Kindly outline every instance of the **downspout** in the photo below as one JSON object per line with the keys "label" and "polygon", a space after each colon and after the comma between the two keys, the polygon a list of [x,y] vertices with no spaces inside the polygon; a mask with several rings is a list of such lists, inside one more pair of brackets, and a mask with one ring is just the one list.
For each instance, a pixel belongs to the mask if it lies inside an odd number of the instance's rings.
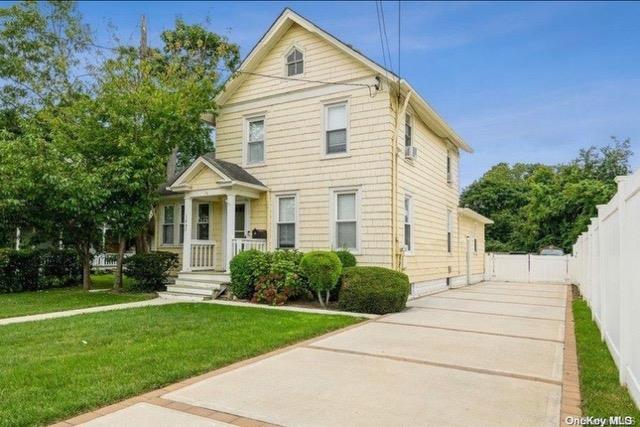
{"label": "downspout", "polygon": [[400,103],[401,97],[400,88],[398,88],[396,113],[395,118],[395,124],[392,139],[392,268],[400,271],[402,266],[399,257],[400,252],[398,248],[399,244],[398,231],[398,199],[399,191],[398,168],[398,157],[400,153],[398,147],[398,139],[401,123],[400,118],[404,117],[411,96],[413,92],[411,89],[407,94],[403,103],[402,108],[400,108]]}

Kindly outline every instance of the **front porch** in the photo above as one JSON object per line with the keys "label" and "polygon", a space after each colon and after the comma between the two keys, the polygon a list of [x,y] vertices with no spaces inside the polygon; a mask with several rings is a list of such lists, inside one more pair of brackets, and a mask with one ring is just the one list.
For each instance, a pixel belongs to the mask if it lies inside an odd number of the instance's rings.
{"label": "front porch", "polygon": [[253,238],[252,236],[260,233],[252,225],[251,211],[252,199],[247,197],[239,197],[233,193],[215,197],[193,197],[186,193],[183,201],[184,211],[182,218],[183,235],[181,269],[182,273],[206,271],[228,272],[231,259],[240,252],[252,249],[263,251],[267,250],[267,238]]}
{"label": "front porch", "polygon": [[210,296],[223,289],[223,285],[229,282],[229,267],[231,259],[240,252],[252,249],[267,251],[267,212],[266,187],[237,165],[203,156],[175,178],[167,187],[167,195],[161,202],[158,214],[158,249],[176,252],[180,255],[180,270],[175,285],[168,288],[169,292],[176,292]]}

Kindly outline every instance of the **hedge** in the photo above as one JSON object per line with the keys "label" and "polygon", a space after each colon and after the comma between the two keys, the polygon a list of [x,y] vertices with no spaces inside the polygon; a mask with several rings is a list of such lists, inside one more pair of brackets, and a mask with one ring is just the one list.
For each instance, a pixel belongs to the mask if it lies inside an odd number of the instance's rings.
{"label": "hedge", "polygon": [[124,259],[124,271],[127,276],[134,279],[134,285],[132,285],[132,290],[148,292],[163,290],[167,283],[170,271],[178,266],[178,255],[174,253],[164,252],[149,252],[136,254]]}
{"label": "hedge", "polygon": [[376,314],[383,314],[402,311],[405,307],[410,291],[410,284],[407,274],[380,267],[349,267],[343,272],[338,302],[341,309],[348,311]]}
{"label": "hedge", "polygon": [[81,266],[76,252],[72,250],[48,249],[26,249],[22,250],[0,249],[0,293],[18,292],[42,290],[54,287],[68,286],[78,282],[80,278]]}

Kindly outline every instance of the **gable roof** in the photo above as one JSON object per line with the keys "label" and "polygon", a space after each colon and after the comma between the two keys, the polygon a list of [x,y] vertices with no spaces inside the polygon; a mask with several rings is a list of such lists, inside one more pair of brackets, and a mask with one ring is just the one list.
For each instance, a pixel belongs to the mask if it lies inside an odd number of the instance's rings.
{"label": "gable roof", "polygon": [[468,152],[473,152],[472,148],[456,133],[415,89],[404,79],[399,79],[397,75],[366,56],[351,46],[319,27],[309,20],[289,8],[285,8],[241,63],[236,73],[228,78],[224,85],[222,91],[214,98],[218,106],[224,105],[231,96],[257,67],[284,34],[295,24],[320,37],[336,48],[368,67],[377,74],[380,79],[386,79],[390,84],[399,85],[401,92],[405,95],[412,93],[410,103],[432,131],[441,138],[449,141],[458,147]]}
{"label": "gable roof", "polygon": [[189,174],[195,171],[198,165],[202,164],[208,167],[221,177],[223,181],[232,182],[260,187],[267,188],[264,184],[237,164],[216,159],[214,152],[210,152],[199,157],[187,167],[178,172],[161,187],[160,192],[161,195],[169,195],[177,193],[171,187],[175,185],[179,187]]}
{"label": "gable roof", "polygon": [[494,222],[490,219],[473,210],[469,208],[458,208],[458,211],[459,215],[467,217],[472,219],[485,225],[493,224]]}

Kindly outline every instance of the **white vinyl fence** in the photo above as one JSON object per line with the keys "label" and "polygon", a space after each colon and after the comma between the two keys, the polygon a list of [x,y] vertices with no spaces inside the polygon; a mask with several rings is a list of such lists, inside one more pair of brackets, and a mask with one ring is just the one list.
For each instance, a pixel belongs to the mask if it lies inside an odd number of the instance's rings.
{"label": "white vinyl fence", "polygon": [[615,196],[605,205],[598,206],[598,216],[592,219],[587,231],[580,235],[573,247],[573,254],[569,262],[569,272],[571,280],[578,286],[582,295],[591,308],[593,316],[620,372],[620,382],[627,386],[636,404],[640,406],[640,272],[638,269],[640,262],[640,170],[633,175],[617,178],[618,190]]}
{"label": "white vinyl fence", "polygon": [[556,282],[563,283],[569,280],[568,271],[568,266],[569,256],[563,256],[542,255],[530,254],[513,254],[487,253],[485,256],[485,280],[534,283],[537,282]]}

